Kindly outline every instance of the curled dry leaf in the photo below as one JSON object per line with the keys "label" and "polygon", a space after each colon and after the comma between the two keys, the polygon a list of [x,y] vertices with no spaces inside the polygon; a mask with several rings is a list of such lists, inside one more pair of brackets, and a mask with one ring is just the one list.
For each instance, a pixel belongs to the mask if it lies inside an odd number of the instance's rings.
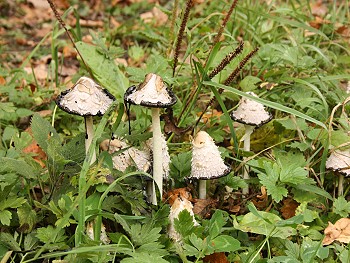
{"label": "curled dry leaf", "polygon": [[328,226],[324,231],[325,236],[322,242],[323,245],[328,245],[334,242],[334,241],[338,241],[342,243],[350,243],[350,218],[340,218],[334,225],[330,222],[328,222]]}
{"label": "curled dry leaf", "polygon": [[299,205],[299,203],[292,199],[286,199],[284,200],[283,201],[283,205],[281,209],[282,215],[282,216],[284,219],[288,219],[294,216],[295,216],[295,211],[296,209]]}
{"label": "curled dry leaf", "polygon": [[217,252],[210,255],[208,255],[203,258],[203,262],[208,263],[229,263],[229,262],[224,252]]}

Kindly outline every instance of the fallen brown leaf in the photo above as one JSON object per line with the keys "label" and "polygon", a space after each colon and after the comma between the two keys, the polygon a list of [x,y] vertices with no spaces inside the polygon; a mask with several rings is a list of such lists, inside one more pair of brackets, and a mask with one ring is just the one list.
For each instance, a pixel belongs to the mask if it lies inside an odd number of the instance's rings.
{"label": "fallen brown leaf", "polygon": [[190,189],[186,187],[184,188],[180,188],[171,190],[164,194],[163,199],[163,200],[167,200],[170,205],[173,205],[174,201],[179,197],[180,197],[183,199],[185,199],[190,201],[192,200],[192,196],[189,190]]}
{"label": "fallen brown leaf", "polygon": [[350,218],[340,218],[334,225],[330,222],[328,222],[328,226],[324,231],[325,236],[322,242],[323,245],[328,245],[336,241],[343,243],[350,243]]}
{"label": "fallen brown leaf", "polygon": [[224,252],[219,252],[208,255],[203,258],[203,262],[208,263],[229,263],[229,262]]}
{"label": "fallen brown leaf", "polygon": [[283,201],[283,205],[281,209],[282,215],[282,216],[284,219],[288,219],[294,216],[295,216],[295,211],[296,209],[299,205],[299,203],[292,199],[286,199],[284,200]]}
{"label": "fallen brown leaf", "polygon": [[205,199],[194,199],[194,206],[193,211],[194,213],[199,215],[203,218],[210,218],[211,216],[211,212],[217,208],[218,200],[209,198]]}

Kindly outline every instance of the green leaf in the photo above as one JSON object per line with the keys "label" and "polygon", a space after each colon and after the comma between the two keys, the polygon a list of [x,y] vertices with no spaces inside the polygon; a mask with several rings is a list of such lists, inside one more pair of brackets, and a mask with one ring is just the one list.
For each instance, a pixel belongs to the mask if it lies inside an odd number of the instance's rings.
{"label": "green leaf", "polygon": [[227,220],[227,217],[224,218],[223,211],[219,210],[216,210],[209,222],[209,235],[210,239],[212,239],[219,235],[221,233],[222,229],[222,227],[226,224]]}
{"label": "green leaf", "polygon": [[[24,233],[30,233],[36,223],[37,219],[37,215],[36,211],[31,208],[28,203],[25,203],[25,204],[18,208],[17,211],[18,216],[20,225],[20,227],[24,229]],[[25,226],[25,228],[22,227]]]}
{"label": "green leaf", "polygon": [[8,233],[2,232],[0,232],[0,244],[2,244],[12,250],[17,251],[21,251],[21,247],[20,246],[12,235]]}
{"label": "green leaf", "polygon": [[60,144],[61,142],[59,136],[56,131],[51,125],[48,121],[43,118],[37,113],[35,113],[32,118],[31,125],[32,130],[34,138],[42,149],[47,153],[48,149],[48,141],[51,140],[57,140]]}
{"label": "green leaf", "polygon": [[338,198],[334,200],[333,207],[333,212],[339,215],[344,218],[347,217],[350,213],[350,202],[346,201],[344,197],[345,196],[339,196]]}
{"label": "green leaf", "polygon": [[9,226],[12,218],[12,213],[10,211],[6,210],[2,210],[1,212],[0,210],[0,221],[2,225],[5,225]]}
{"label": "green leaf", "polygon": [[124,263],[167,263],[169,262],[162,258],[162,256],[155,254],[144,252],[139,252],[141,253],[136,252],[131,254],[132,257],[130,258],[125,258],[119,262]]}
{"label": "green leaf", "polygon": [[15,159],[7,157],[1,157],[0,160],[0,172],[6,172],[4,171],[10,172],[14,172],[22,176],[27,179],[31,179],[36,178],[36,173],[31,165],[29,165],[26,161],[19,159]]}
{"label": "green leaf", "polygon": [[53,226],[49,225],[50,226],[38,228],[37,231],[36,237],[42,242],[46,244],[62,242],[63,241],[67,238],[66,237],[64,234],[64,229],[60,229],[57,233],[57,235],[54,235],[55,231],[55,229]]}
{"label": "green leaf", "polygon": [[240,247],[240,242],[234,238],[230,236],[226,235],[221,235],[210,241],[210,246],[212,246],[215,250],[215,252],[233,252],[239,249]]}
{"label": "green leaf", "polygon": [[175,230],[184,238],[188,236],[192,233],[194,227],[193,218],[187,210],[186,209],[182,211],[179,214],[178,218],[175,218],[174,221]]}
{"label": "green leaf", "polygon": [[112,59],[108,58],[98,50],[98,47],[82,42],[77,42],[76,45],[77,48],[92,71],[97,80],[103,87],[107,89],[118,99],[122,99],[125,91],[129,85],[129,81],[114,62]]}
{"label": "green leaf", "polygon": [[243,216],[239,223],[238,223],[234,217],[234,224],[235,228],[244,232],[249,232],[258,234],[262,234],[269,237],[278,237],[284,239],[288,237],[296,234],[296,229],[292,227],[288,226],[279,227],[274,225],[282,219],[274,214],[262,211],[258,211],[260,218],[252,213],[251,212]]}
{"label": "green leaf", "polygon": [[3,210],[9,208],[17,208],[19,207],[26,202],[25,198],[24,197],[20,197],[18,198],[15,196],[11,196],[6,199],[1,201],[0,204],[0,210]]}
{"label": "green leaf", "polygon": [[242,89],[244,92],[253,91],[256,89],[257,89],[257,83],[261,82],[261,79],[257,77],[253,76],[247,76],[241,81],[240,81],[239,85]]}

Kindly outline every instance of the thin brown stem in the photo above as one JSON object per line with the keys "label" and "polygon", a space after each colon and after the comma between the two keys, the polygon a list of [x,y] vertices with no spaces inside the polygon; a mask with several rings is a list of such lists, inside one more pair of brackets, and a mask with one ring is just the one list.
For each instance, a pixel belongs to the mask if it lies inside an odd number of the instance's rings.
{"label": "thin brown stem", "polygon": [[248,54],[239,64],[235,69],[224,82],[224,85],[229,85],[235,79],[246,64],[259,49],[260,48],[256,48]]}
{"label": "thin brown stem", "polygon": [[174,54],[173,77],[174,75],[175,77],[175,71],[177,66],[178,60],[181,44],[183,37],[186,25],[188,21],[189,15],[190,10],[193,5],[193,0],[187,0],[186,5],[186,6],[183,17],[180,27],[176,42]]}
{"label": "thin brown stem", "polygon": [[52,0],[47,0],[56,18],[60,24],[64,29],[74,47],[81,59],[86,68],[90,75],[92,79],[94,79],[93,75],[90,69],[85,61],[83,57],[79,51],[65,23],[62,19],[61,15],[58,13],[57,9]]}
{"label": "thin brown stem", "polygon": [[234,51],[229,53],[220,63],[217,67],[216,66],[208,76],[210,80],[211,79],[217,75],[220,72],[235,58],[242,52],[244,46],[244,42],[242,41],[240,41],[239,45]]}

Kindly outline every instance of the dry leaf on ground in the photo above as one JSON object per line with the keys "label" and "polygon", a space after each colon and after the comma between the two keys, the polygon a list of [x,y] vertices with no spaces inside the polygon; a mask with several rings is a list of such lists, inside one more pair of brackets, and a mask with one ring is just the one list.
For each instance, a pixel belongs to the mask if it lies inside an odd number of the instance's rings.
{"label": "dry leaf on ground", "polygon": [[282,215],[282,216],[284,219],[288,219],[294,216],[295,216],[295,211],[296,209],[299,205],[299,203],[292,199],[286,199],[284,200],[283,201],[283,205],[281,209]]}
{"label": "dry leaf on ground", "polygon": [[342,243],[350,243],[350,218],[340,218],[334,225],[330,222],[328,222],[329,224],[327,228],[324,231],[325,236],[322,242],[323,245],[328,245],[334,242],[334,241],[338,241]]}

